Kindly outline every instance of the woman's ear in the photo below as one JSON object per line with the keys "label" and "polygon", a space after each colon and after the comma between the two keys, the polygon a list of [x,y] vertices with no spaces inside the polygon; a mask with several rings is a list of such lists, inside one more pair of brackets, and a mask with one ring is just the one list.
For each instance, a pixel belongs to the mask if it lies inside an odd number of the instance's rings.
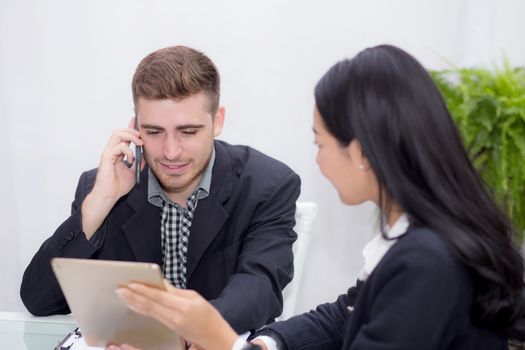
{"label": "woman's ear", "polygon": [[352,162],[359,170],[364,171],[368,170],[370,167],[368,160],[364,154],[362,150],[360,142],[354,138],[346,148],[346,151],[350,158]]}

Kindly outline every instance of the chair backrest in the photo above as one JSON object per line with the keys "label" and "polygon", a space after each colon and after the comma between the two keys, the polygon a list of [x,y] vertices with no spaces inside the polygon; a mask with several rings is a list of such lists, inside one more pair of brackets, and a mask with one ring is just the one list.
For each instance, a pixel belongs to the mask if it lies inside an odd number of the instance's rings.
{"label": "chair backrest", "polygon": [[293,246],[294,260],[294,276],[291,282],[287,285],[283,291],[283,312],[278,318],[278,320],[284,320],[294,315],[294,311],[301,278],[311,235],[312,225],[317,213],[317,204],[313,202],[296,202],[296,212],[295,216],[296,224],[293,230],[297,233],[298,237]]}

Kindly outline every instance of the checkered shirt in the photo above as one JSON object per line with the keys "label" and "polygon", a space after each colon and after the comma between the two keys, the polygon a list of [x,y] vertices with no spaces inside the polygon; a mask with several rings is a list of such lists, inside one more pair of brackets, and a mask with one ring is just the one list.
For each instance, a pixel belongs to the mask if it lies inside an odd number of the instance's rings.
{"label": "checkered shirt", "polygon": [[198,202],[209,195],[211,184],[212,171],[215,161],[215,149],[213,149],[212,154],[203,175],[200,183],[197,188],[190,197],[186,199],[187,208],[175,203],[169,199],[162,189],[158,181],[149,167],[148,170],[148,202],[151,204],[160,208],[160,214],[162,265],[164,276],[175,286],[179,288],[185,288],[187,283],[186,276],[187,255],[188,251],[190,231],[193,219]]}
{"label": "checkered shirt", "polygon": [[164,275],[176,288],[186,288],[186,267],[189,237],[194,213],[200,196],[204,190],[198,188],[187,200],[187,208],[184,208],[177,204],[169,200],[163,199],[163,204],[161,214],[161,246]]}

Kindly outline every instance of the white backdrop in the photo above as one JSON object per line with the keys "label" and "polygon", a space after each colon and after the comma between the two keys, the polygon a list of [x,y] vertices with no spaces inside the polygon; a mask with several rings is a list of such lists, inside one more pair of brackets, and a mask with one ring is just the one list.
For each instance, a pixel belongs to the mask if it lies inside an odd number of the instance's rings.
{"label": "white backdrop", "polygon": [[317,169],[311,131],[311,117],[314,84],[333,63],[372,45],[391,43],[408,50],[430,68],[501,62],[504,53],[514,65],[525,65],[525,0],[516,0],[306,1],[302,0],[226,1],[203,0],[199,1],[125,0],[57,1],[0,0],[0,119],[1,125],[0,226],[0,310],[24,310],[17,293],[25,267],[40,245],[68,215],[80,171],[97,166],[99,156],[113,128],[126,126],[132,111],[130,81],[138,60],[155,49],[176,44],[184,44],[205,51],[217,65],[222,75],[222,103],[227,109],[225,130],[221,138],[232,143],[249,144],[287,163],[303,178],[302,200],[317,202],[320,206],[303,278],[296,312],[304,311],[321,302],[332,300],[354,282],[361,264],[361,249],[372,233],[375,212],[370,204],[349,208],[339,203],[337,195]]}

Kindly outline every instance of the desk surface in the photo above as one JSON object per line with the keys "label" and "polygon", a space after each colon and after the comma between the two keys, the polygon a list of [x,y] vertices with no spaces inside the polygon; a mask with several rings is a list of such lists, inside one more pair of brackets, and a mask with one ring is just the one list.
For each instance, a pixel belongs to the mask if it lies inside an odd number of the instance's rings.
{"label": "desk surface", "polygon": [[0,343],[3,349],[28,350],[53,350],[64,336],[76,328],[75,321],[71,315],[60,315],[45,317],[35,317],[26,313],[12,312],[0,312]]}

